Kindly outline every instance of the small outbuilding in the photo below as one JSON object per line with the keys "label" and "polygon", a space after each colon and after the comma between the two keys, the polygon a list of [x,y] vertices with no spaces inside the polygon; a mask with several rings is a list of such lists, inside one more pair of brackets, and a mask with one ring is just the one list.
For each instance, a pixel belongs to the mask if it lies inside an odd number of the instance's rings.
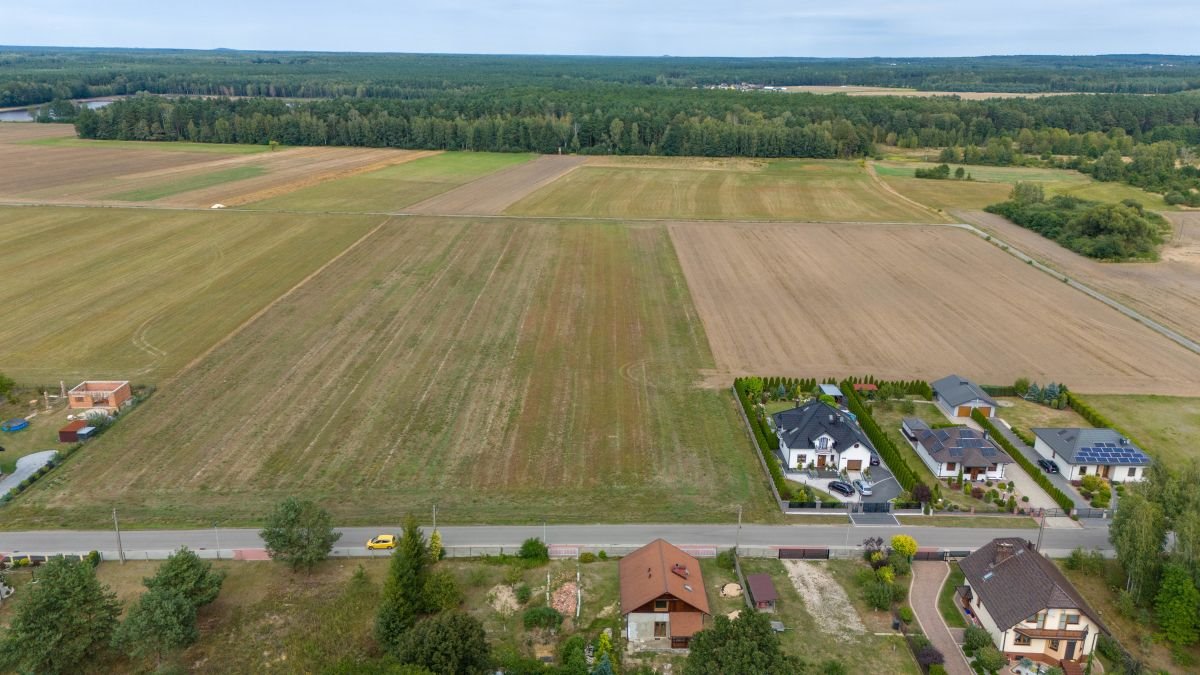
{"label": "small outbuilding", "polygon": [[840,389],[836,384],[827,384],[819,384],[819,390],[822,395],[827,395],[833,398],[833,399],[837,404],[841,405],[845,403],[845,399],[844,395]]}
{"label": "small outbuilding", "polygon": [[997,406],[996,402],[977,384],[961,376],[953,374],[936,381],[931,384],[934,395],[934,402],[950,417],[970,417],[974,410],[978,410],[985,417],[993,417]]}
{"label": "small outbuilding", "polygon": [[75,443],[79,441],[78,432],[82,429],[88,426],[88,421],[82,420],[75,420],[70,422],[59,430],[58,435],[60,443]]}
{"label": "small outbuilding", "polygon": [[769,574],[755,574],[745,577],[751,600],[758,611],[775,613],[778,595],[772,579]]}
{"label": "small outbuilding", "polygon": [[79,441],[82,442],[94,438],[97,430],[97,428],[92,426],[87,426],[78,430],[77,435]]}

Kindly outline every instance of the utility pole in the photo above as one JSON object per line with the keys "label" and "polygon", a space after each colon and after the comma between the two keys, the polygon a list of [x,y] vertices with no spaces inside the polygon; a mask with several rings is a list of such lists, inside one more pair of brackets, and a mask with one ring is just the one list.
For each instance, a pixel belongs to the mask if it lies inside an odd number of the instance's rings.
{"label": "utility pole", "polygon": [[432,519],[433,525],[432,527],[433,531],[437,531],[437,507],[436,502],[432,508]]}
{"label": "utility pole", "polygon": [[543,522],[543,535],[542,539],[543,543],[548,545],[547,528],[547,524],[545,520]]}
{"label": "utility pole", "polygon": [[119,526],[118,516],[116,507],[113,510],[113,519],[117,542],[120,562],[124,564],[126,559],[125,559]]}
{"label": "utility pole", "polygon": [[1044,507],[1041,511],[1041,515],[1038,538],[1037,543],[1034,550],[1040,553],[1045,525],[1045,511]]}
{"label": "utility pole", "polygon": [[739,503],[737,507],[738,511],[738,520],[737,529],[735,537],[735,553],[739,552],[740,544],[740,534],[742,523],[742,505]]}
{"label": "utility pole", "polygon": [[216,542],[216,555],[218,560],[220,560],[220,548],[219,531],[218,524],[214,521],[213,525]]}

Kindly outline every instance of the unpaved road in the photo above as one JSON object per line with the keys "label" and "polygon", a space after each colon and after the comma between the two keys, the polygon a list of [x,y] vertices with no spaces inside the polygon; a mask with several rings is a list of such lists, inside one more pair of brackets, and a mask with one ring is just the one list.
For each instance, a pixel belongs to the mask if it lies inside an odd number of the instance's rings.
{"label": "unpaved road", "polygon": [[586,157],[545,155],[532,160],[485,176],[409,207],[404,211],[419,214],[461,215],[491,215],[503,213],[509,206],[536,190],[554,181],[586,162]]}
{"label": "unpaved road", "polygon": [[1014,224],[1000,216],[980,211],[954,211],[953,215],[965,222],[991,233],[1044,264],[1127,305],[1131,308],[1195,341],[1200,341],[1200,212],[1166,213],[1175,228],[1174,237],[1162,249],[1162,261],[1147,263],[1102,263],[1075,253],[1032,231]]}
{"label": "unpaved road", "polygon": [[1065,381],[1081,392],[1200,395],[1200,356],[1046,274],[1040,273],[972,233],[942,226],[677,223],[669,228],[718,366],[709,381],[726,387],[730,376],[768,372],[788,376],[845,376],[872,373],[879,377],[934,379],[955,371],[984,382],[1010,382],[1018,373],[1040,380]]}

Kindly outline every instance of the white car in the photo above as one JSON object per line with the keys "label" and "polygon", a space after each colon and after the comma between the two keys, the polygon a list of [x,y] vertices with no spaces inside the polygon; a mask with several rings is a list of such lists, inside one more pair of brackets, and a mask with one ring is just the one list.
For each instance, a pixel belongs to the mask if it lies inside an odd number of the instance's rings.
{"label": "white car", "polygon": [[862,479],[858,479],[853,482],[854,486],[859,493],[864,496],[871,496],[873,493],[871,485]]}

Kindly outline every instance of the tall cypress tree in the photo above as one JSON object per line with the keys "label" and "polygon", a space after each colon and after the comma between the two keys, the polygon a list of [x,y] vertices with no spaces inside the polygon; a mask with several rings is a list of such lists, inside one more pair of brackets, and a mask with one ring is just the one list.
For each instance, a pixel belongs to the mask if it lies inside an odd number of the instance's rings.
{"label": "tall cypress tree", "polygon": [[388,577],[383,592],[383,601],[376,619],[376,636],[380,644],[390,651],[394,651],[400,646],[402,635],[414,625],[418,617],[426,611],[425,588],[429,572],[430,556],[428,546],[415,518],[409,514],[405,521],[402,537],[392,559]]}

